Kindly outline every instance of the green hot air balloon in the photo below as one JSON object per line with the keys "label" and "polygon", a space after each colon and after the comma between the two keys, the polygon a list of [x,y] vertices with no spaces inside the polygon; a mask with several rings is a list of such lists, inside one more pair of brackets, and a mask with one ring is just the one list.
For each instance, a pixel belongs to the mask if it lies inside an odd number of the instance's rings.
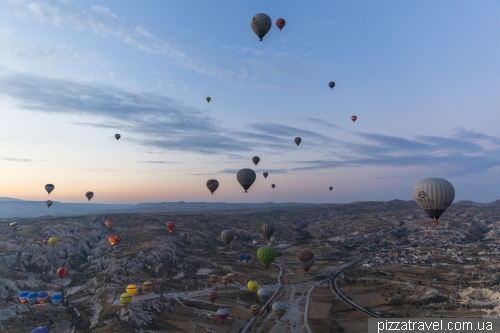
{"label": "green hot air balloon", "polygon": [[267,14],[261,13],[257,13],[259,14],[254,15],[251,20],[251,28],[256,35],[260,38],[260,41],[262,41],[264,36],[268,33],[271,28],[272,24],[271,19]]}
{"label": "green hot air balloon", "polygon": [[245,190],[246,193],[248,189],[249,189],[256,179],[256,175],[254,171],[251,169],[246,168],[238,171],[237,175],[237,179],[240,184]]}
{"label": "green hot air balloon", "polygon": [[271,264],[274,260],[276,256],[276,252],[274,248],[267,246],[263,246],[265,247],[260,247],[257,252],[257,256],[259,260],[264,266],[266,270]]}
{"label": "green hot air balloon", "polygon": [[438,219],[453,202],[455,195],[455,191],[453,185],[445,179],[437,178],[428,178],[418,181],[413,189],[413,196],[418,205],[433,219],[433,224],[438,224]]}

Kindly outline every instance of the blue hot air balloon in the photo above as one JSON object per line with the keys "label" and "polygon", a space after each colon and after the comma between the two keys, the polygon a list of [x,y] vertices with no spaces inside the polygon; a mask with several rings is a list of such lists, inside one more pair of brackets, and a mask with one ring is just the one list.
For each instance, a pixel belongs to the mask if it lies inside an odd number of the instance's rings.
{"label": "blue hot air balloon", "polygon": [[49,333],[49,329],[48,328],[44,326],[39,326],[41,327],[38,327],[32,330],[31,333]]}
{"label": "blue hot air balloon", "polygon": [[62,295],[60,294],[54,294],[51,299],[53,304],[56,305],[58,305],[62,300]]}
{"label": "blue hot air balloon", "polygon": [[246,254],[245,257],[245,261],[248,263],[250,261],[251,257],[249,254]]}
{"label": "blue hot air balloon", "polygon": [[37,301],[38,295],[38,293],[34,292],[30,293],[29,293],[27,297],[28,302],[32,305],[33,304]]}
{"label": "blue hot air balloon", "polygon": [[41,291],[37,293],[38,295],[37,300],[40,304],[44,304],[46,301],[48,297],[48,293],[44,291]]}
{"label": "blue hot air balloon", "polygon": [[18,298],[21,303],[25,303],[26,299],[27,301],[27,295],[28,297],[29,293],[30,292],[24,291],[18,294]]}
{"label": "blue hot air balloon", "polygon": [[239,259],[241,263],[245,258],[245,255],[243,254],[239,254],[238,257],[238,261]]}

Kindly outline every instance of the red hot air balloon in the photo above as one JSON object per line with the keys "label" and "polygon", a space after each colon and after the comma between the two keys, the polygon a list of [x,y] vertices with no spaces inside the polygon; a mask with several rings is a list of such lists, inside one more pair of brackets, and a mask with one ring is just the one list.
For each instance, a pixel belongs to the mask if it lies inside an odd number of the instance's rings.
{"label": "red hot air balloon", "polygon": [[274,189],[275,188],[275,184],[273,184],[270,186]]}
{"label": "red hot air balloon", "polygon": [[67,275],[68,271],[69,270],[65,267],[60,267],[57,271],[57,275],[62,279]]}
{"label": "red hot air balloon", "polygon": [[175,227],[176,226],[174,222],[168,222],[166,225],[167,228],[170,233],[172,233]]}
{"label": "red hot air balloon", "polygon": [[116,235],[115,234],[114,239],[117,245],[121,242],[122,238],[121,236]]}
{"label": "red hot air balloon", "polygon": [[212,303],[213,305],[214,303],[218,297],[218,294],[216,290],[210,290],[207,295],[209,299]]}
{"label": "red hot air balloon", "polygon": [[114,219],[109,219],[105,221],[105,224],[108,229],[114,228],[113,227],[115,223]]}
{"label": "red hot air balloon", "polygon": [[218,319],[221,320],[222,324],[227,319],[229,314],[228,310],[224,308],[220,308],[217,312],[216,314]]}
{"label": "red hot air balloon", "polygon": [[352,121],[355,122],[356,122],[357,118],[357,116],[353,115],[351,118]]}
{"label": "red hot air balloon", "polygon": [[281,31],[284,26],[285,26],[286,22],[283,18],[280,18],[276,20],[276,25],[279,29]]}
{"label": "red hot air balloon", "polygon": [[111,235],[113,236],[109,236],[108,239],[109,242],[111,246],[115,245],[116,241],[115,240],[115,236]]}

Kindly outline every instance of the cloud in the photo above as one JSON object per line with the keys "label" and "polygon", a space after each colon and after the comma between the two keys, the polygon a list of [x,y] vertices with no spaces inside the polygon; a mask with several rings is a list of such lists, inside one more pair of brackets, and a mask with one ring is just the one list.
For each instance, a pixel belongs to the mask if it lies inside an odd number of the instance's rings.
{"label": "cloud", "polygon": [[1,157],[0,160],[4,160],[14,162],[36,162],[33,160],[29,159],[13,158],[5,157]]}
{"label": "cloud", "polygon": [[175,162],[159,161],[140,161],[136,163],[149,163],[158,164],[156,163],[161,164],[171,164],[178,163],[180,162]]}
{"label": "cloud", "polygon": [[[287,170],[283,169],[265,169],[264,171],[268,172],[270,174],[268,175],[279,174],[284,174],[289,173]],[[224,169],[217,172],[215,173],[222,174],[237,174],[237,172],[241,169]]]}
{"label": "cloud", "polygon": [[132,25],[120,18],[107,7],[96,5],[84,8],[69,0],[59,1],[43,1],[35,2],[13,1],[9,2],[14,8],[17,15],[22,18],[33,17],[42,24],[50,24],[59,28],[73,28],[79,31],[88,31],[102,38],[113,37],[135,49],[148,53],[167,57],[176,64],[187,69],[219,79],[227,77],[238,77],[241,71],[228,68],[226,64],[220,63],[218,59],[213,59],[198,50],[192,50],[166,41],[156,36],[142,27]]}

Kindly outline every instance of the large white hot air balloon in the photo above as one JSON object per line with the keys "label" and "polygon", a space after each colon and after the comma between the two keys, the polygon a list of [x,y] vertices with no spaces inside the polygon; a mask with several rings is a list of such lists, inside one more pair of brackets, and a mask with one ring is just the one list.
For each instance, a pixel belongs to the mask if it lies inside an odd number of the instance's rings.
{"label": "large white hot air balloon", "polygon": [[438,219],[453,202],[455,195],[455,191],[453,185],[445,179],[437,178],[427,178],[421,180],[416,183],[413,189],[413,196],[418,205],[433,219],[433,224],[438,224]]}

